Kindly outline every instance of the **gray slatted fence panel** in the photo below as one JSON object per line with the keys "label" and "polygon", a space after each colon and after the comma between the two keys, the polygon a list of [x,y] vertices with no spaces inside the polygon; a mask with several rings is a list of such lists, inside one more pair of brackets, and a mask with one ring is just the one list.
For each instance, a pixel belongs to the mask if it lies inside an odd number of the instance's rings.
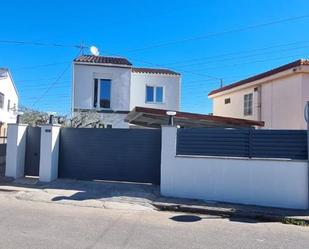
{"label": "gray slatted fence panel", "polygon": [[178,129],[177,150],[177,154],[188,155],[230,156],[241,157],[249,157],[249,142],[248,138],[249,130],[245,129],[230,130],[228,129],[223,129],[187,128],[189,129],[183,128],[185,129]]}
{"label": "gray slatted fence panel", "polygon": [[266,158],[278,158],[303,159],[308,159],[307,136],[307,131],[301,130],[255,130],[252,135],[252,145],[253,149],[252,154],[253,157]]}
{"label": "gray slatted fence panel", "polygon": [[218,129],[196,128],[187,129],[186,128],[177,130],[177,155],[194,155],[217,156],[244,157],[273,158],[287,158],[304,160],[308,158],[307,143],[307,131],[301,130],[264,130],[242,129]]}

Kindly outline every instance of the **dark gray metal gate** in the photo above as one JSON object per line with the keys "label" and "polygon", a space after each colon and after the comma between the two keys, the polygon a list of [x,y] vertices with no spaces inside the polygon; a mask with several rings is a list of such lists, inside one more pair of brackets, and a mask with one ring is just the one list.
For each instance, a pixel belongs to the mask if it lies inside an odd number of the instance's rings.
{"label": "dark gray metal gate", "polygon": [[121,181],[160,184],[161,141],[161,129],[87,129],[61,128],[60,145],[59,177],[87,180],[102,180]]}
{"label": "dark gray metal gate", "polygon": [[40,154],[40,148],[41,128],[39,127],[27,127],[26,149],[25,168],[25,175],[34,176],[39,176],[39,172]]}
{"label": "dark gray metal gate", "polygon": [[[6,144],[1,144],[0,142],[0,176],[4,176],[5,174],[5,168],[6,152]],[[0,138],[1,140],[1,136]]]}

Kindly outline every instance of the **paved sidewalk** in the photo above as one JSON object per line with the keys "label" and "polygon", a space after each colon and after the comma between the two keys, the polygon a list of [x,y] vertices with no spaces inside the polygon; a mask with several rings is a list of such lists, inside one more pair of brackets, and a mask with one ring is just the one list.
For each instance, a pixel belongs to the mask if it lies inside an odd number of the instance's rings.
{"label": "paved sidewalk", "polygon": [[97,182],[70,180],[60,179],[48,184],[39,183],[36,179],[29,179],[21,179],[11,182],[0,182],[0,192],[13,195],[15,199],[42,202],[55,203],[67,205],[85,206],[98,208],[136,210],[162,210],[186,212],[213,215],[233,218],[231,217],[252,218],[266,221],[281,222],[302,225],[309,225],[309,210],[294,210],[244,205],[231,204],[214,202],[206,202],[195,200],[161,197],[158,186],[144,184],[124,183],[109,182],[103,181]]}

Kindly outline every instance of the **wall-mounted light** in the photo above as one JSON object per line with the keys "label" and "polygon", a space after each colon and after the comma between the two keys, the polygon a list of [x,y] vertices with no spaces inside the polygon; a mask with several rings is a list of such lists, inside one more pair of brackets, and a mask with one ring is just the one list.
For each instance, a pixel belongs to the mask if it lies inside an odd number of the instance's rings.
{"label": "wall-mounted light", "polygon": [[169,121],[168,125],[173,126],[174,124],[174,116],[178,113],[175,111],[167,111],[166,113],[169,117]]}

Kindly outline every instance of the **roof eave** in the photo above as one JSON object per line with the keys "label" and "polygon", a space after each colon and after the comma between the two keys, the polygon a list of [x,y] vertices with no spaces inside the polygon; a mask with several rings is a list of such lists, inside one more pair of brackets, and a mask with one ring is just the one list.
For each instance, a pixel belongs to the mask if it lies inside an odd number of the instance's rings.
{"label": "roof eave", "polygon": [[128,68],[132,68],[132,65],[122,64],[106,63],[101,63],[91,62],[87,62],[73,61],[73,64],[76,65],[81,65],[98,66],[115,67]]}
{"label": "roof eave", "polygon": [[[296,65],[296,60],[295,65],[291,65],[290,67],[278,72],[258,78],[260,75],[268,73],[273,70],[271,70],[261,74],[255,75],[251,77],[234,83],[226,86],[222,88],[216,89],[210,92],[208,95],[209,98],[213,98],[222,95],[245,88],[256,85],[262,84],[266,82],[285,77],[289,76],[293,74],[305,73],[305,70],[301,68],[304,66],[308,67],[309,65],[307,64],[301,64],[301,62],[300,61],[298,65]],[[288,63],[286,66],[289,65]],[[272,69],[275,70],[277,69]]]}

